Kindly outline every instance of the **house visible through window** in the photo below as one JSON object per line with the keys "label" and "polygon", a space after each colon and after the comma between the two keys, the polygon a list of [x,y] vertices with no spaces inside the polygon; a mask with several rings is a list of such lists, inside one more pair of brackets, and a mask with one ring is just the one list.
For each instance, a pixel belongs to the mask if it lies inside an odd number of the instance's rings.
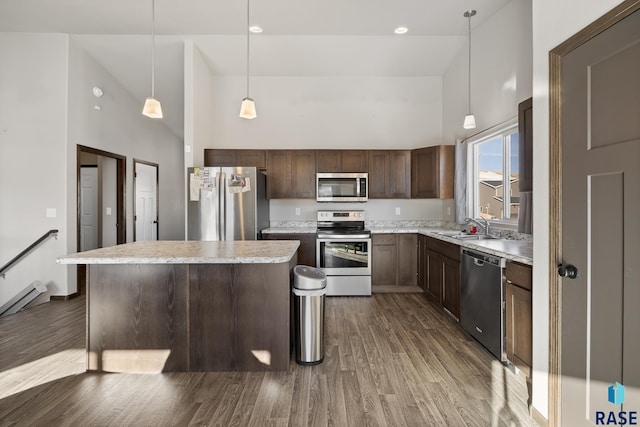
{"label": "house visible through window", "polygon": [[519,144],[517,123],[511,123],[503,128],[485,135],[481,134],[468,141],[468,195],[467,199],[469,204],[468,209],[470,216],[516,223],[519,212]]}

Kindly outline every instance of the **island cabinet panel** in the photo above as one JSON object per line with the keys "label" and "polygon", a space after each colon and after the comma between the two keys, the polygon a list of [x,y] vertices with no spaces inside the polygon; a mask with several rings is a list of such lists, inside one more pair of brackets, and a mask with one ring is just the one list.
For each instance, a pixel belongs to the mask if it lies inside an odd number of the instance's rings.
{"label": "island cabinet panel", "polygon": [[87,335],[87,370],[107,372],[168,372],[189,370],[187,326],[187,308],[188,266],[179,264],[154,265],[144,264],[124,264],[108,265],[97,264],[88,266],[87,309],[88,326]]}
{"label": "island cabinet panel", "polygon": [[290,287],[282,285],[282,276],[289,276],[289,264],[204,264],[190,266],[190,341],[191,345],[190,364],[192,371],[236,371],[287,370],[289,365],[290,313]]}
{"label": "island cabinet panel", "polygon": [[93,264],[88,266],[87,307],[87,370],[103,372],[131,372],[245,371],[288,370],[291,355],[290,336],[290,276],[298,258],[294,255],[290,262],[274,263],[204,264]]}

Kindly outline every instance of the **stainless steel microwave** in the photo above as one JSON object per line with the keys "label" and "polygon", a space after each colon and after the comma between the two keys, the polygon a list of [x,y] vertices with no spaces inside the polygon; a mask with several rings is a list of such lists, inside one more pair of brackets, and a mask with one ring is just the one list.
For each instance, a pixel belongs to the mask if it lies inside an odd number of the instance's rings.
{"label": "stainless steel microwave", "polygon": [[316,200],[319,202],[366,202],[368,199],[368,173],[316,173]]}

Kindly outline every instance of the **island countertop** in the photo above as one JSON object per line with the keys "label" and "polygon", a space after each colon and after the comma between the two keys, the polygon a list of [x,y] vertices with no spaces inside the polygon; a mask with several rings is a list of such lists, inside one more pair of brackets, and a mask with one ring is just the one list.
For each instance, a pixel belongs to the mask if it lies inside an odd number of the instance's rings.
{"label": "island countertop", "polygon": [[130,243],[76,253],[60,257],[56,261],[60,264],[257,264],[285,263],[290,261],[294,256],[299,246],[299,241],[279,240],[267,240],[263,241],[147,241]]}

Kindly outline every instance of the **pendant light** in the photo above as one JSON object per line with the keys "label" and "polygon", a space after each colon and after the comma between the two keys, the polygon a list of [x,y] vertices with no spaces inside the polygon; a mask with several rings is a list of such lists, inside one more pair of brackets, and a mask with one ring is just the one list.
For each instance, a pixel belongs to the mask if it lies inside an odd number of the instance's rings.
{"label": "pendant light", "polygon": [[143,115],[152,118],[163,118],[162,110],[160,102],[154,97],[155,87],[155,0],[152,0],[152,11],[151,52],[151,97],[146,98],[142,112]]}
{"label": "pendant light", "polygon": [[464,13],[464,17],[468,18],[468,113],[465,117],[463,127],[465,129],[473,129],[476,127],[475,118],[471,111],[471,26],[470,22],[472,17],[477,14],[476,10],[469,10]]}
{"label": "pendant light", "polygon": [[257,116],[256,111],[255,104],[253,99],[249,97],[249,86],[250,64],[250,10],[249,6],[250,0],[247,0],[247,16],[246,29],[247,33],[246,66],[246,86],[247,92],[246,97],[242,100],[240,112],[239,117],[247,119],[252,119]]}

